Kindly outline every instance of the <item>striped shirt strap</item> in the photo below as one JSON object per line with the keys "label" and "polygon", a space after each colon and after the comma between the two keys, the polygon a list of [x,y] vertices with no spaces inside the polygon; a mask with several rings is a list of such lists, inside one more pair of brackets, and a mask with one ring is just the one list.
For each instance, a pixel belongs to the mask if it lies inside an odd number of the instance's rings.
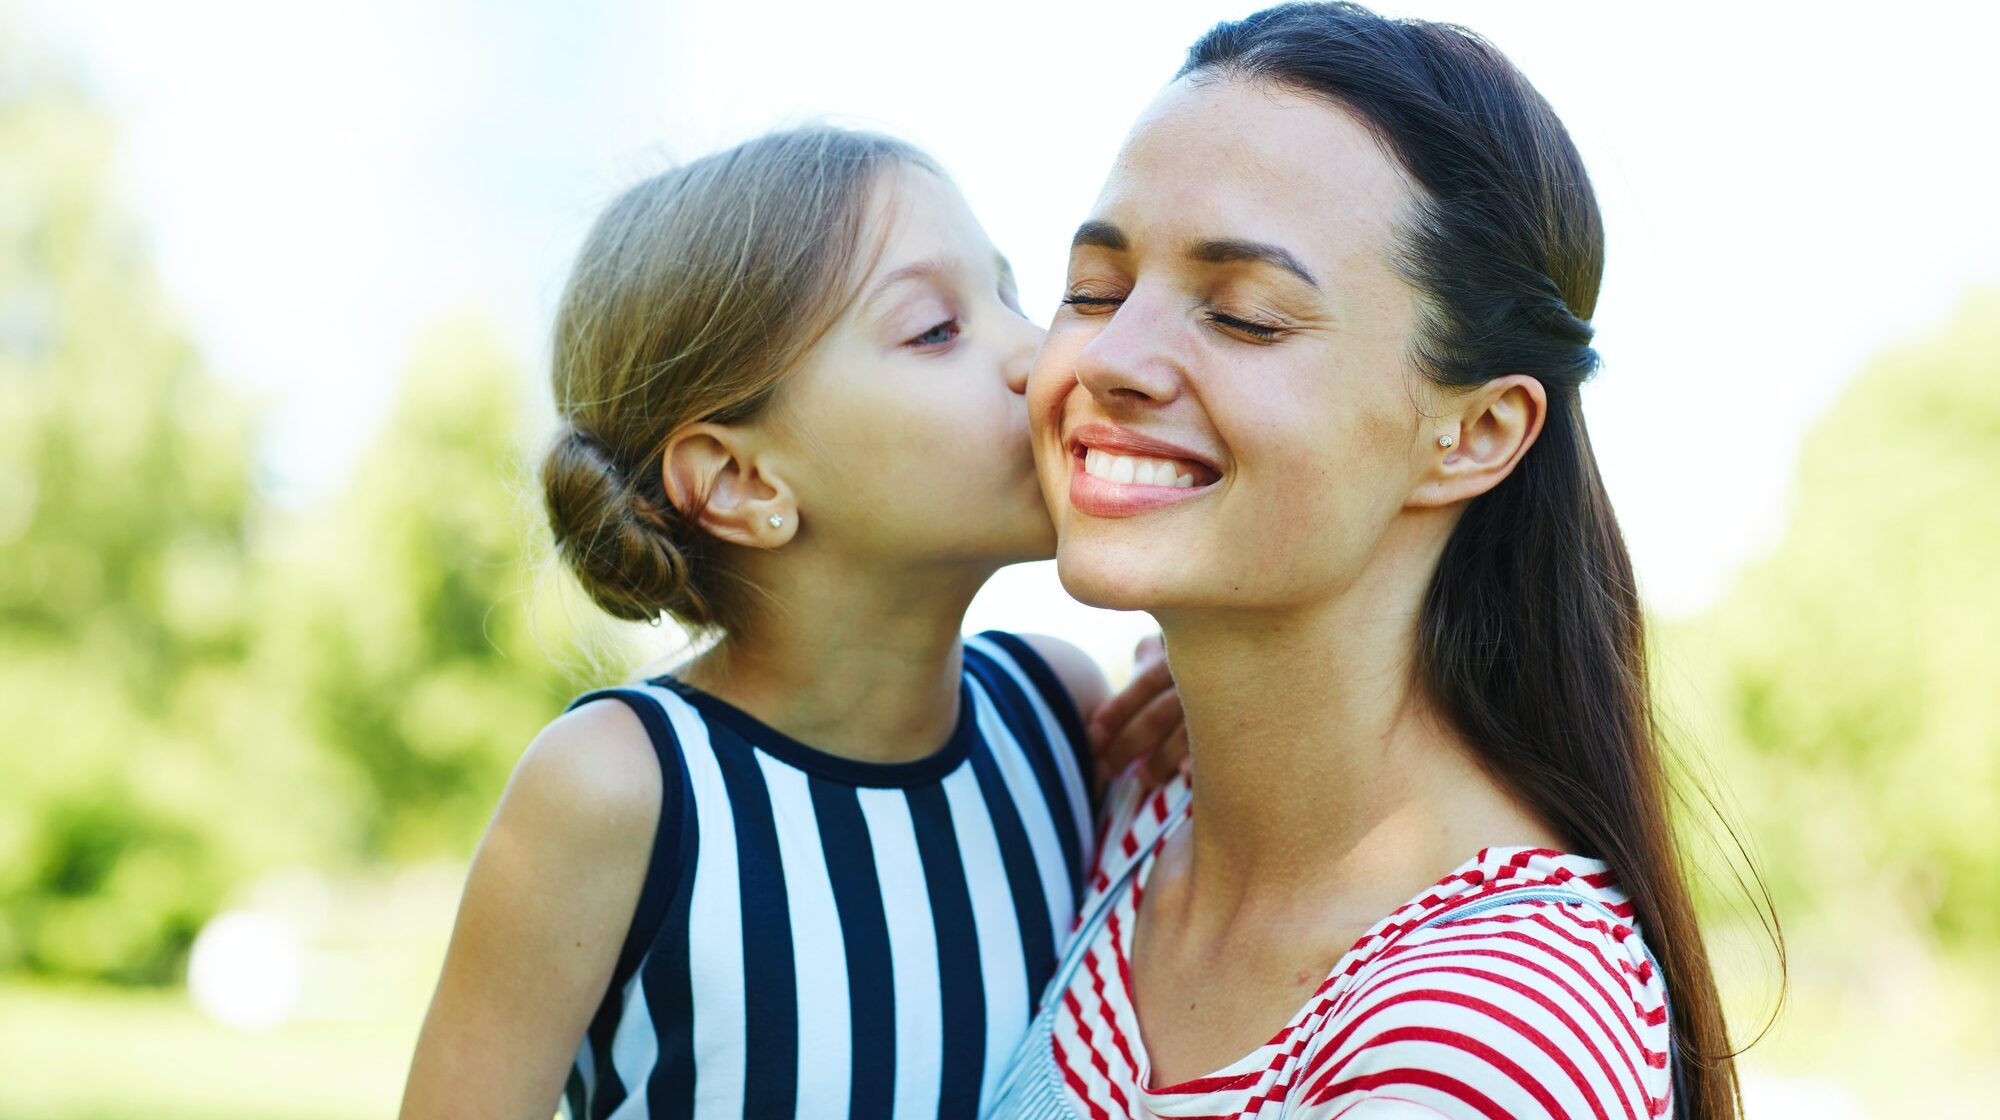
{"label": "striped shirt strap", "polygon": [[[1532,908],[1575,908],[1600,916],[1604,930],[1615,930],[1630,923],[1630,912],[1621,914],[1601,898],[1559,881],[1531,886],[1510,886],[1458,906],[1449,906],[1398,932],[1391,941],[1377,948],[1379,952],[1395,942],[1401,942],[1425,930],[1437,930],[1487,920],[1507,920],[1505,915],[1495,913],[1525,906]],[[1668,1039],[1666,1059],[1672,1092],[1672,1111],[1678,1119],[1688,1115],[1688,1099],[1684,1090],[1684,1072],[1676,1044],[1672,1040],[1672,1010],[1662,982],[1662,1003],[1658,1009],[1660,1026]],[[1341,1109],[1336,1116],[1342,1120],[1348,1116],[1415,1116],[1419,1113],[1429,1117],[1434,1111],[1394,1095],[1393,1089],[1389,1094],[1371,1094]],[[1499,1108],[1491,1100],[1487,1100],[1465,1080],[1442,1068],[1425,1071],[1435,1082],[1424,1082],[1427,1088],[1448,1088],[1478,1108]],[[1476,1039],[1467,1044],[1485,1053],[1481,1060],[1497,1070],[1510,1070],[1510,1075],[1518,1080],[1527,1074],[1504,1048],[1492,1048]],[[1326,1102],[1334,1090],[1327,1087],[1333,1072],[1323,1072],[1308,1089],[1308,1101]],[[1640,938],[1631,938],[1642,953],[1652,976],[1664,976],[1651,948]],[[1584,1042],[1585,1051],[1567,1056],[1579,1062],[1585,1052],[1609,1068],[1608,1063],[1588,1042]],[[1360,1089],[1360,1082],[1374,1078],[1374,1073],[1355,1076],[1350,1071],[1351,1085]],[[1544,1108],[1553,1114],[1560,1114],[1552,1096],[1545,1095]],[[1412,1080],[1405,1069],[1394,1081],[1405,1085]],[[1407,996],[1393,996],[1382,1007],[1401,1000]],[[1465,964],[1457,964],[1447,971],[1463,970]],[[1516,1022],[1513,1029],[1526,1034],[1526,1030]],[[1581,1078],[1576,1070],[1570,1070],[1571,1078]],[[1635,1114],[1628,1103],[1625,1114]],[[1598,1117],[1606,1116],[1605,1110],[1597,1110]],[[1545,1051],[1553,1042],[1542,1042]],[[1577,1080],[1578,1088],[1582,1088],[1582,1080]],[[1314,1117],[1321,1113],[1307,1111]],[[1308,1066],[1319,1061],[1310,1059]]]}
{"label": "striped shirt strap", "polygon": [[[1150,844],[1131,854],[1124,850],[1100,852],[1101,874],[1095,877],[1098,885],[1091,908],[1079,915],[1079,924],[1055,972],[1038,1002],[1039,1010],[1014,1052],[987,1115],[1008,1120],[1078,1120],[1064,1093],[1065,1068],[1052,1051],[1054,1025],[1065,993],[1115,910],[1120,899],[1150,852]],[[1183,782],[1162,793],[1168,820],[1178,820],[1191,796],[1191,789]]]}
{"label": "striped shirt strap", "polygon": [[[1080,916],[1080,923],[1055,974],[1045,988],[1038,1006],[1052,1009],[1068,987],[1077,969],[1093,947],[1093,943],[1117,907],[1118,902],[1150,853],[1149,845],[1131,853],[1122,851],[1104,853],[1105,875],[1110,884],[1098,892],[1096,905],[1086,914]],[[1161,793],[1166,799],[1165,820],[1178,821],[1191,795],[1191,786],[1182,782]]]}
{"label": "striped shirt strap", "polygon": [[[615,688],[588,692],[570,703],[567,712],[589,703],[604,700],[623,703],[644,726],[662,773],[662,800],[648,871],[630,928],[622,945],[608,991],[616,993],[622,990],[652,943],[693,850],[691,813],[692,795],[686,763],[679,740],[659,699],[638,688]],[[605,1008],[615,1014],[615,1001],[608,1001]]]}
{"label": "striped shirt strap", "polygon": [[[1065,849],[1080,873],[1090,858],[1082,849],[1091,840],[1091,824],[1099,810],[1089,778],[1094,766],[1081,716],[1072,696],[1044,659],[1018,635],[989,630],[965,639],[966,669],[985,687],[1007,721],[1015,738],[1034,756],[1044,773],[1044,795],[1055,805],[1066,805],[1079,838],[1076,850]],[[1073,799],[1067,787],[1075,785],[1079,795]]]}
{"label": "striped shirt strap", "polygon": [[1057,718],[1073,749],[1079,752],[1079,762],[1088,763],[1087,742],[1082,716],[1072,696],[1043,657],[1027,642],[1018,635],[998,630],[983,631],[978,636],[1005,650],[1030,678]]}

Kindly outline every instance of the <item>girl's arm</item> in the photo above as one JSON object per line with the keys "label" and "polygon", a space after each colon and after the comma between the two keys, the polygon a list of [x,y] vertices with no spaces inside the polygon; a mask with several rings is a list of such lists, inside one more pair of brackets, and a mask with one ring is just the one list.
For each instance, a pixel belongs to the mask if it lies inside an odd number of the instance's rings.
{"label": "girl's arm", "polygon": [[1092,658],[1071,643],[1045,635],[1021,634],[1020,638],[1041,655],[1071,695],[1083,719],[1095,765],[1094,786],[1100,790],[1136,759],[1145,758],[1146,786],[1156,786],[1166,781],[1186,760],[1188,744],[1180,701],[1167,666],[1163,641],[1156,635],[1142,640],[1136,649],[1133,676],[1124,689],[1112,696],[1105,675]]}
{"label": "girl's arm", "polygon": [[524,752],[474,857],[437,989],[419,1036],[401,1108],[402,1120],[471,1116],[548,1120],[560,1097],[575,1052],[607,989],[648,871],[661,803],[661,773],[644,728],[624,704],[602,700],[582,706],[552,722]]}

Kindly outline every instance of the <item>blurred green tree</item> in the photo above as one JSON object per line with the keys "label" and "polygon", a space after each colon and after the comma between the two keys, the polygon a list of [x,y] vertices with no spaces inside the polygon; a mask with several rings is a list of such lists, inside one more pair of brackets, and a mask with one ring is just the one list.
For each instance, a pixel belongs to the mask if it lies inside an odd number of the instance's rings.
{"label": "blurred green tree", "polygon": [[361,775],[367,787],[357,853],[380,860],[468,854],[521,747],[578,687],[582,670],[573,620],[590,618],[568,580],[542,580],[526,542],[544,537],[523,454],[527,425],[521,372],[492,332],[472,319],[441,326],[418,348],[394,411],[331,510],[294,522],[264,637],[279,687],[293,690],[312,733]]}
{"label": "blurred green tree", "polygon": [[207,375],[159,290],[136,233],[105,198],[111,131],[75,91],[27,58],[12,39],[0,39],[8,57],[0,93],[0,574],[0,710],[5,712],[6,781],[0,783],[0,967],[137,980],[162,980],[231,881],[268,859],[307,858],[319,849],[324,814],[277,807],[284,791],[326,778],[325,758],[278,730],[245,671],[253,632],[242,587],[252,577],[256,504],[250,476],[254,416],[241,400]]}
{"label": "blurred green tree", "polygon": [[198,928],[238,888],[273,868],[468,854],[519,750],[587,673],[577,621],[600,626],[568,580],[539,580],[526,543],[542,534],[522,484],[523,376],[492,332],[468,321],[442,327],[415,357],[395,412],[343,489],[322,507],[279,509],[253,486],[255,411],[206,371],[159,289],[140,238],[106,197],[111,130],[77,93],[1,35],[0,42],[0,406],[0,916],[0,970],[146,983],[173,979]]}
{"label": "blurred green tree", "polygon": [[1970,298],[1951,323],[1930,337],[1885,354],[1849,385],[1804,443],[1790,520],[1775,551],[1749,568],[1726,598],[1705,615],[1668,630],[1669,661],[1685,678],[1676,707],[1712,743],[1738,797],[1787,922],[1822,937],[1885,909],[1949,950],[1989,954],[2000,947],[2000,652],[2000,515],[1991,490],[2000,475],[2000,292]]}

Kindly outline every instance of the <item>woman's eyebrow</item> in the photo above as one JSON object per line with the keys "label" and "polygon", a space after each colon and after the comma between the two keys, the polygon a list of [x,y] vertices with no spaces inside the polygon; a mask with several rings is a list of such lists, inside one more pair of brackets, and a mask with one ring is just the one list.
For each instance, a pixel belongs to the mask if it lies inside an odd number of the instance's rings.
{"label": "woman's eyebrow", "polygon": [[[1316,278],[1293,253],[1278,245],[1239,238],[1219,238],[1199,241],[1189,247],[1186,254],[1189,259],[1208,264],[1243,262],[1265,263],[1287,271],[1315,288],[1319,286]],[[1112,223],[1091,219],[1081,224],[1072,239],[1072,248],[1087,246],[1099,247],[1115,252],[1127,252],[1130,246],[1124,232]]]}
{"label": "woman's eyebrow", "polygon": [[1277,245],[1240,239],[1214,239],[1199,242],[1190,247],[1187,255],[1192,259],[1205,263],[1260,262],[1280,268],[1291,273],[1315,288],[1319,287],[1317,281],[1293,253]]}
{"label": "woman's eyebrow", "polygon": [[1125,251],[1128,247],[1127,239],[1118,227],[1108,222],[1090,219],[1079,226],[1072,240],[1072,248],[1084,246],[1095,246],[1119,252]]}

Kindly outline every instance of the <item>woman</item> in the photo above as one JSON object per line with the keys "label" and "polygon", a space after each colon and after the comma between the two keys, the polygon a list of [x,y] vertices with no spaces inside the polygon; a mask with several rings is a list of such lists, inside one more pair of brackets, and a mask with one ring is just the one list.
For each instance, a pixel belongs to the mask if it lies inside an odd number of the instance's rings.
{"label": "woman", "polygon": [[1453,26],[1384,19],[1351,4],[1289,4],[1213,29],[1135,126],[1073,247],[1067,295],[1029,381],[1029,408],[1065,586],[1084,602],[1152,612],[1162,624],[1191,739],[1195,777],[1152,788],[1123,781],[1079,932],[1002,1084],[997,1116],[1734,1116],[1736,1086],[1717,994],[1675,851],[1646,683],[1640,601],[1585,430],[1577,389],[1598,364],[1589,340],[1603,257],[1600,218],[1582,162],[1552,110],[1496,50]]}

